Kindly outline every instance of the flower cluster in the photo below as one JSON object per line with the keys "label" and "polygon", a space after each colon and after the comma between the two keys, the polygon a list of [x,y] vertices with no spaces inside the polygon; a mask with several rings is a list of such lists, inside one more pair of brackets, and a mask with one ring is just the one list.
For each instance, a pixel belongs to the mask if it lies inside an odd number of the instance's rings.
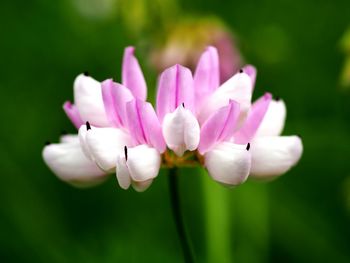
{"label": "flower cluster", "polygon": [[104,180],[108,174],[115,172],[119,185],[126,190],[130,185],[139,192],[147,189],[158,174],[161,167],[168,167],[192,165],[203,165],[213,179],[222,184],[232,186],[242,184],[249,176],[256,178],[272,178],[284,173],[297,163],[302,153],[302,143],[299,136],[280,136],[285,122],[286,110],[284,102],[280,99],[273,99],[271,94],[267,93],[253,103],[251,102],[256,76],[256,69],[249,65],[244,67],[227,81],[220,85],[218,51],[213,47],[208,47],[201,56],[194,74],[187,68],[180,65],[175,65],[165,70],[160,76],[158,82],[156,109],[147,101],[147,86],[140,66],[134,55],[134,48],[127,47],[123,59],[121,84],[108,79],[100,83],[85,73],[78,76],[74,83],[74,104],[66,102],[63,107],[67,115],[78,130],[78,135],[63,135],[59,143],[46,145],[43,151],[43,158],[52,171],[62,180],[78,186],[87,186],[94,185]]}

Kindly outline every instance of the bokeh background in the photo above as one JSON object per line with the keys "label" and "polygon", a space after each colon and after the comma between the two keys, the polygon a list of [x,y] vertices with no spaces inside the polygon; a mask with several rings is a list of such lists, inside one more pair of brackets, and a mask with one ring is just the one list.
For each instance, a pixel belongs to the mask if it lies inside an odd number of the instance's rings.
{"label": "bokeh background", "polygon": [[0,1],[0,77],[0,172],[0,262],[182,262],[182,256],[170,208],[166,172],[162,171],[149,190],[141,194],[131,190],[125,191],[119,188],[113,175],[104,185],[84,190],[76,189],[58,180],[43,163],[41,156],[43,145],[46,140],[56,141],[62,130],[76,132],[61,109],[64,100],[72,99],[72,84],[76,75],[87,69],[97,79],[102,80],[111,77],[120,80],[122,52],[125,46],[134,44],[147,79],[150,94],[154,94],[156,75],[150,64],[147,54],[158,37],[166,31],[165,23],[180,22],[182,16],[218,16],[235,34],[238,46],[246,61],[257,66],[259,70],[255,97],[267,90],[281,97],[287,102],[288,112],[285,134],[299,133],[303,139],[305,151],[299,165],[277,180],[267,183],[249,182],[234,189],[226,189],[211,181],[203,172],[193,169],[181,170],[181,194],[185,218],[198,262],[350,262],[350,90],[340,86],[339,81],[345,59],[340,42],[344,33],[350,25],[350,1],[283,0],[247,1],[166,1],[158,6],[160,1],[132,0],[68,0],[52,1],[40,0],[22,1]]}

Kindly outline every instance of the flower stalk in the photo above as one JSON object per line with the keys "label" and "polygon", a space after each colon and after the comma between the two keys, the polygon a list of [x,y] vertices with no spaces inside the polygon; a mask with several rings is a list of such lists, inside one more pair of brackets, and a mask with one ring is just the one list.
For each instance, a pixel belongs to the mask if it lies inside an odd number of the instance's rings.
{"label": "flower stalk", "polygon": [[191,247],[190,241],[187,235],[181,209],[178,180],[178,168],[170,168],[168,177],[169,179],[169,186],[170,198],[172,209],[173,215],[182,249],[184,258],[184,262],[191,263],[195,262],[193,253]]}
{"label": "flower stalk", "polygon": [[217,184],[213,184],[212,180],[207,176],[207,172],[202,169],[198,169],[198,173],[201,177],[203,200],[203,216],[205,224],[206,262],[217,262],[228,263],[237,262],[233,256],[233,245],[235,236],[232,235],[232,227],[236,218],[232,214],[232,196],[230,193],[229,189],[224,188]]}

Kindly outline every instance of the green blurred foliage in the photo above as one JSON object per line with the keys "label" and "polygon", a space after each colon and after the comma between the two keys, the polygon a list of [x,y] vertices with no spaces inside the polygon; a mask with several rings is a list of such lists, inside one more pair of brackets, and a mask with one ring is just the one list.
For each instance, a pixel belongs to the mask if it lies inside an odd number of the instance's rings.
{"label": "green blurred foliage", "polygon": [[344,64],[340,78],[340,83],[343,87],[348,89],[350,86],[350,28],[348,28],[345,32],[340,41],[340,47],[342,50],[345,56],[345,59]]}
{"label": "green blurred foliage", "polygon": [[[1,109],[0,150],[0,262],[181,262],[182,257],[169,205],[166,172],[162,172],[149,190],[141,194],[131,190],[125,191],[118,187],[115,178],[98,187],[86,190],[78,190],[61,182],[50,172],[40,158],[44,140],[57,140],[61,130],[75,131],[61,109],[63,102],[72,98],[72,83],[75,75],[87,69],[99,80],[111,77],[120,80],[120,65],[123,49],[127,44],[140,45],[122,24],[120,18],[107,10],[100,6],[98,18],[84,15],[77,8],[78,1],[17,0],[0,2],[1,55],[0,66]],[[181,5],[182,13],[219,16],[238,34],[240,47],[247,61],[256,65],[259,71],[255,97],[268,90],[287,101],[288,115],[285,134],[301,133],[306,151],[299,165],[278,180],[265,184],[251,182],[208,198],[203,189],[210,183],[194,170],[182,170],[181,189],[185,218],[199,262],[206,262],[210,240],[206,239],[207,235],[215,236],[215,229],[207,229],[208,202],[222,195],[226,203],[218,207],[211,201],[213,212],[229,216],[228,237],[233,239],[231,258],[235,262],[350,262],[349,195],[350,121],[349,92],[339,89],[338,80],[343,58],[338,46],[339,40],[350,23],[349,13],[350,1],[303,1],[299,0],[267,1],[182,1]],[[146,72],[150,93],[154,95],[155,73],[147,69],[146,55],[142,48],[137,53]],[[221,218],[222,222],[216,225],[211,221],[212,228],[228,224]],[[218,257],[216,262],[225,262],[225,258]]]}

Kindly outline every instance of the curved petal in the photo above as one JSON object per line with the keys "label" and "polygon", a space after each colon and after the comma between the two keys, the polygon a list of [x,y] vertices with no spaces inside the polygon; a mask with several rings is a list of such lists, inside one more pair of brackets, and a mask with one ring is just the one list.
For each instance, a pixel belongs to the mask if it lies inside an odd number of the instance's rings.
{"label": "curved petal", "polygon": [[[86,142],[86,138],[87,132],[88,129],[86,124],[82,125],[81,125],[78,131],[78,136],[80,144],[82,151],[87,158],[92,161],[93,161],[93,157],[90,153],[89,147],[88,146]],[[91,127],[89,123],[89,127],[91,130]],[[94,128],[96,128],[95,126]]]}
{"label": "curved petal", "polygon": [[91,155],[90,154],[89,148],[86,143],[86,140],[87,128],[85,124],[83,125],[81,125],[78,131],[78,136],[81,148],[81,149],[85,155],[89,160],[93,161],[93,159]]}
{"label": "curved petal", "polygon": [[63,106],[63,108],[66,114],[70,120],[77,129],[83,124],[83,122],[81,118],[78,110],[76,106],[70,102],[68,101],[66,101]]}
{"label": "curved petal", "polygon": [[119,157],[118,155],[116,166],[116,174],[117,180],[121,188],[126,190],[127,189],[130,187],[131,183],[131,179],[130,174],[128,168],[126,164],[126,160],[125,156],[121,155]]}
{"label": "curved petal", "polygon": [[162,122],[165,115],[172,112],[179,106],[183,103],[185,104],[185,107],[193,112],[194,108],[194,97],[193,80],[191,72],[189,69],[180,65],[176,65],[165,70],[161,75],[159,81],[157,97],[157,114],[161,122]]}
{"label": "curved petal", "polygon": [[251,166],[251,153],[247,149],[245,145],[241,145],[235,144],[228,142],[223,142],[215,147],[214,149],[208,152],[204,155],[205,159],[205,165],[211,177],[216,181],[225,185],[234,186],[238,185],[244,182],[247,178],[249,174]]}
{"label": "curved petal", "polygon": [[134,181],[133,180],[132,185],[135,191],[139,192],[143,192],[149,188],[153,181],[154,180],[146,180],[148,181],[138,182]]}
{"label": "curved petal", "polygon": [[234,135],[234,139],[235,143],[242,144],[246,144],[252,140],[267,111],[267,110],[272,99],[272,95],[270,93],[266,93],[266,94],[256,101],[253,105],[243,125]]}
{"label": "curved petal", "polygon": [[121,129],[113,128],[93,128],[87,131],[85,141],[88,148],[89,152],[93,159],[100,168],[106,171],[109,171],[115,168],[117,162],[117,158],[124,150],[124,146],[131,146],[131,140],[130,136]]}
{"label": "curved petal", "polygon": [[143,122],[143,126],[145,130],[145,134],[147,139],[148,144],[156,149],[161,153],[163,153],[166,149],[166,145],[163,137],[161,125],[154,109],[151,103],[146,103],[142,102],[141,110],[140,115]]}
{"label": "curved petal", "polygon": [[112,124],[116,127],[126,127],[126,103],[130,101],[134,98],[130,90],[121,84],[115,83],[111,78],[102,82],[102,95],[106,114],[111,124]]}
{"label": "curved petal", "polygon": [[194,76],[194,82],[195,98],[196,106],[201,104],[201,100],[205,97],[212,93],[215,89],[219,87],[220,80],[219,58],[217,49],[215,47],[209,46],[206,50],[201,56],[197,65],[196,70]]}
{"label": "curved petal", "polygon": [[186,148],[190,151],[194,151],[198,147],[200,139],[200,127],[198,121],[193,114],[189,110],[185,110],[184,131],[184,142],[186,146]]}
{"label": "curved petal", "polygon": [[137,60],[134,55],[134,47],[127,47],[124,52],[123,62],[122,69],[122,84],[126,87],[131,91],[135,98],[145,101],[147,96],[147,88],[145,80],[140,66]]}
{"label": "curved petal", "polygon": [[251,144],[252,160],[251,176],[257,178],[269,178],[277,176],[282,174],[286,172],[299,161],[303,151],[303,147],[301,139],[297,136],[273,136],[269,137],[260,137],[253,140]]}
{"label": "curved petal", "polygon": [[240,119],[244,118],[250,108],[251,104],[252,90],[252,85],[251,78],[247,74],[243,72],[244,73],[238,73],[224,83],[210,96],[204,102],[201,108],[198,113],[198,119],[200,123],[204,123],[204,122],[209,116],[220,108],[229,105],[230,100],[234,100],[240,104]]}
{"label": "curved petal", "polygon": [[127,157],[126,164],[128,168],[131,177],[133,181],[140,182],[144,182],[155,178],[158,174],[160,167],[161,161],[161,157],[158,151],[154,148],[152,148],[146,145],[139,145],[132,148],[127,148]]}
{"label": "curved petal", "polygon": [[130,173],[126,158],[126,155],[121,154],[118,158],[117,161],[116,177],[121,188],[126,190],[127,189],[132,185],[135,190],[139,192],[142,192],[146,190],[151,184],[153,180],[154,179],[151,179],[143,181],[133,181],[130,175]]}
{"label": "curved petal", "polygon": [[134,144],[148,144],[153,147],[157,149],[161,153],[165,151],[166,147],[161,128],[158,118],[154,110],[152,104],[136,99],[127,103],[126,107],[127,113],[127,124],[130,134],[134,140]]}
{"label": "curved petal", "polygon": [[75,142],[68,142],[56,144],[51,144],[44,147],[42,155],[45,162],[52,171],[56,174],[58,178],[75,186],[80,187],[86,187],[95,185],[100,183],[106,179],[105,172],[98,168],[93,162],[86,158],[84,154],[81,149],[78,138],[76,138]]}
{"label": "curved petal", "polygon": [[141,116],[142,109],[143,103],[139,100],[135,99],[127,103],[126,107],[127,117],[127,126],[131,136],[133,139],[135,144],[145,144],[147,143],[146,130],[144,126],[143,120]]}
{"label": "curved petal", "polygon": [[199,124],[192,112],[180,105],[173,113],[169,113],[165,115],[163,122],[162,128],[165,141],[169,148],[173,150],[178,156],[182,156],[186,150],[194,151],[198,146],[200,138],[200,129]]}
{"label": "curved petal", "polygon": [[272,100],[262,121],[257,131],[255,136],[257,137],[262,136],[277,136],[281,134],[283,130],[285,122],[286,116],[286,106],[283,100],[279,99],[277,100]]}
{"label": "curved petal", "polygon": [[230,138],[233,134],[236,128],[237,122],[239,116],[240,110],[239,104],[235,101],[231,101],[229,105],[221,108],[216,112],[211,115],[208,119],[202,126],[200,134],[200,138],[201,138],[198,150],[201,154],[203,154],[208,151],[217,144]]}
{"label": "curved petal", "polygon": [[79,142],[79,139],[77,135],[75,134],[65,134],[61,136],[60,139],[60,143],[70,143]]}
{"label": "curved petal", "polygon": [[101,88],[101,84],[97,81],[89,76],[82,74],[75,79],[74,86],[74,101],[83,122],[89,121],[93,125],[101,127],[109,126],[109,122],[106,115],[103,102]]}
{"label": "curved petal", "polygon": [[141,145],[128,149],[128,156],[127,165],[129,169],[130,175],[133,181],[139,182],[143,182],[155,178],[158,174],[160,167],[161,162],[161,158],[159,153],[156,149],[149,147],[145,145]]}
{"label": "curved petal", "polygon": [[251,79],[252,83],[252,89],[254,89],[256,80],[257,72],[256,68],[252,65],[247,65],[245,66],[244,66],[242,70],[247,74],[248,74]]}

